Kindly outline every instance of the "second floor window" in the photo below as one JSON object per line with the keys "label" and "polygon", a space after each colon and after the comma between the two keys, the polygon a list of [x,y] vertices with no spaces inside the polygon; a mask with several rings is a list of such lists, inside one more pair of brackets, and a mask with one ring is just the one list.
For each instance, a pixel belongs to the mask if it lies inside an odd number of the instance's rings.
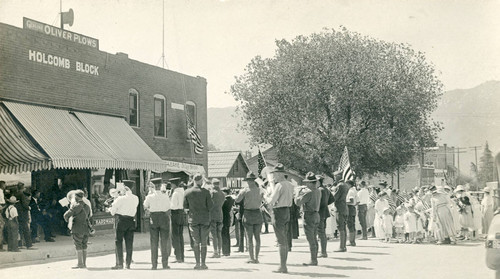
{"label": "second floor window", "polygon": [[164,97],[160,95],[155,95],[154,100],[154,136],[161,137],[166,137],[166,110],[165,112],[166,104],[165,106],[166,101]]}
{"label": "second floor window", "polygon": [[129,124],[132,126],[138,127],[139,125],[139,96],[138,92],[134,89],[130,89],[129,92]]}

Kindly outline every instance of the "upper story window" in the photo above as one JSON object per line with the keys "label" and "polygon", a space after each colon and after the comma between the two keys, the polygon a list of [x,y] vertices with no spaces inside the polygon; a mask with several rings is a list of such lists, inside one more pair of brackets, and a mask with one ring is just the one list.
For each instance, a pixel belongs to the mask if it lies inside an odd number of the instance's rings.
{"label": "upper story window", "polygon": [[167,137],[166,130],[166,100],[164,96],[160,95],[154,95],[154,136],[159,137]]}
{"label": "upper story window", "polygon": [[197,120],[196,109],[196,105],[194,102],[190,101],[187,101],[185,107],[187,116],[190,118],[193,123],[194,127],[197,128]]}
{"label": "upper story window", "polygon": [[129,124],[132,126],[138,127],[139,125],[139,94],[137,90],[133,89],[129,89]]}

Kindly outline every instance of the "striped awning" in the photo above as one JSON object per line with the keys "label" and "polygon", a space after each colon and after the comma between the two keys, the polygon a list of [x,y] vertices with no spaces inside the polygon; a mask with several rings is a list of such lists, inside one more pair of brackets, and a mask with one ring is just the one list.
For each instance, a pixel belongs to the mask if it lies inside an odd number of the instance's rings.
{"label": "striped awning", "polygon": [[133,130],[123,118],[75,112],[75,113],[62,109],[31,105],[12,102],[3,102],[7,108],[51,159],[54,168],[74,168],[79,169],[88,168],[101,169],[105,168],[116,169],[162,169],[163,163],[161,159]]}
{"label": "striped awning", "polygon": [[30,141],[28,137],[21,127],[18,126],[3,106],[0,105],[0,173],[5,173],[9,174],[16,173],[34,171],[46,169],[50,169],[52,166],[50,159]]}

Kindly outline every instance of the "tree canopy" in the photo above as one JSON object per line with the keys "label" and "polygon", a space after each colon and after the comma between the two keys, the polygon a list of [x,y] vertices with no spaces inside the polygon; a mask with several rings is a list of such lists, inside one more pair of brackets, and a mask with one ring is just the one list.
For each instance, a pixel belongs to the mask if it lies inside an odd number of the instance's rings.
{"label": "tree canopy", "polygon": [[390,173],[412,162],[419,147],[433,145],[440,127],[438,123],[433,122],[429,114],[435,109],[442,90],[442,84],[435,75],[434,67],[426,61],[423,54],[415,51],[406,45],[381,41],[344,29],[339,31],[327,30],[307,36],[299,36],[292,40],[277,40],[275,56],[271,58],[254,57],[247,66],[244,73],[236,78],[230,92],[240,104],[238,108],[243,114],[242,128],[250,135],[252,142],[270,144],[278,148],[279,159],[284,163],[300,171],[314,170],[330,174],[338,165],[344,146],[348,147],[352,168],[359,174]]}

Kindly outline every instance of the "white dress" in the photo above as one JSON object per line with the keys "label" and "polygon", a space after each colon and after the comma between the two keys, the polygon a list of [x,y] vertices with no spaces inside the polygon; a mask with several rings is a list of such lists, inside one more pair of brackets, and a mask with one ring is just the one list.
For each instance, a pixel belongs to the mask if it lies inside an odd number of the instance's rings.
{"label": "white dress", "polygon": [[375,212],[374,227],[376,238],[385,238],[385,233],[383,227],[383,221],[382,219],[384,210],[389,207],[389,202],[385,199],[378,199],[375,203]]}
{"label": "white dress", "polygon": [[404,216],[405,232],[408,233],[412,233],[417,231],[417,219],[415,213],[410,212],[406,212]]}

